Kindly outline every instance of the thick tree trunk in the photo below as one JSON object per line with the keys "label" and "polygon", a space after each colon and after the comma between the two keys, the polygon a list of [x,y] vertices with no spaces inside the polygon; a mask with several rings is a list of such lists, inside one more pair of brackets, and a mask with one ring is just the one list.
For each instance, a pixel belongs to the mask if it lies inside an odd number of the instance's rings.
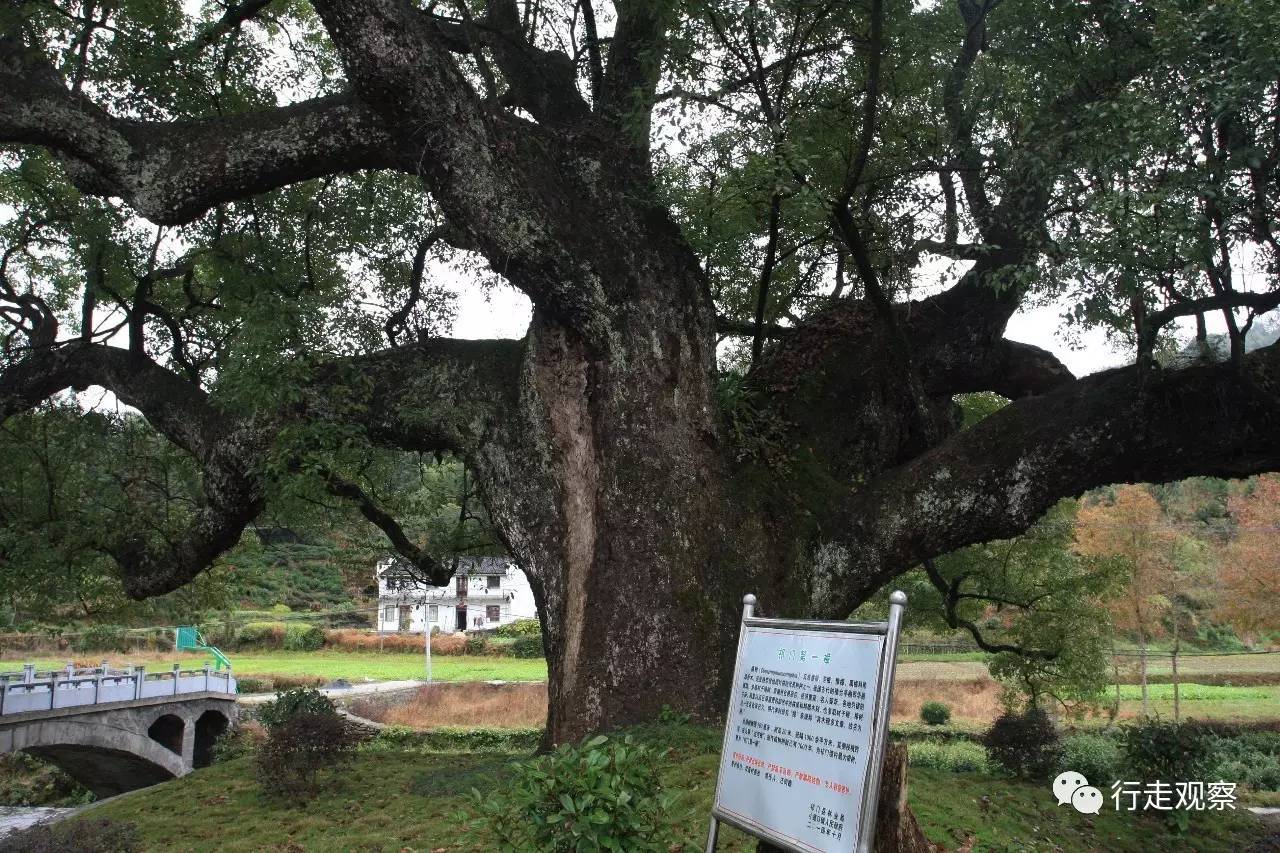
{"label": "thick tree trunk", "polygon": [[[522,369],[519,411],[511,413],[510,435],[501,452],[483,451],[473,460],[493,516],[513,555],[529,573],[542,619],[550,673],[549,743],[574,741],[592,732],[653,718],[666,704],[704,719],[722,711],[724,671],[731,659],[741,595],[751,575],[725,545],[733,524],[714,388],[710,306],[685,296],[696,291],[668,278],[651,280],[624,316],[615,318],[613,341],[606,352],[590,347],[547,317],[535,316]],[[679,274],[697,274],[691,265]]]}

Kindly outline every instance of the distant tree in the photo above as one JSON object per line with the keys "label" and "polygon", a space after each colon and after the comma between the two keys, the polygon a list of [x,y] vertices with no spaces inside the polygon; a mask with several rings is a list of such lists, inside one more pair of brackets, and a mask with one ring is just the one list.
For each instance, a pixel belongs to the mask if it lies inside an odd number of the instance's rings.
{"label": "distant tree", "polygon": [[1072,549],[1077,502],[1061,501],[1025,533],[1017,537],[971,546],[925,563],[921,569],[901,579],[912,603],[913,626],[935,625],[965,632],[980,648],[993,654],[990,666],[993,675],[1032,706],[1049,696],[1068,707],[1097,700],[1107,682],[1107,666],[1112,640],[1112,625],[1104,602],[1118,593],[1128,572],[1115,560],[1083,556]]}
{"label": "distant tree", "polygon": [[1242,635],[1280,630],[1280,608],[1275,597],[1280,587],[1280,475],[1268,474],[1254,479],[1249,493],[1229,499],[1230,512],[1236,524],[1236,537],[1223,554],[1223,561],[1218,573],[1219,597],[1216,615]]}
{"label": "distant tree", "polygon": [[1179,556],[1192,547],[1177,530],[1169,524],[1159,503],[1147,488],[1137,485],[1121,485],[1112,490],[1110,496],[1086,503],[1078,515],[1076,534],[1077,548],[1081,554],[1118,559],[1128,568],[1128,579],[1118,595],[1107,604],[1117,629],[1134,635],[1139,642],[1143,713],[1148,711],[1147,655],[1151,641],[1167,635],[1171,615],[1176,626],[1176,600],[1185,587],[1187,576],[1179,574]]}
{"label": "distant tree", "polygon": [[188,618],[227,602],[228,575],[220,566],[200,576],[192,585],[142,603],[128,596],[111,548],[103,546],[99,532],[109,528],[159,546],[180,536],[190,522],[200,484],[195,464],[135,416],[84,412],[74,405],[49,404],[6,420],[0,427],[0,600],[7,606],[9,624],[70,619],[120,623]]}

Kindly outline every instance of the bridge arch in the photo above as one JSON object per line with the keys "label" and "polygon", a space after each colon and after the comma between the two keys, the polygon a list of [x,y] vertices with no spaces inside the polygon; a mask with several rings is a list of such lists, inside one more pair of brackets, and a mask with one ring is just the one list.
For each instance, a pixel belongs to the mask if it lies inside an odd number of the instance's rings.
{"label": "bridge arch", "polygon": [[60,719],[46,721],[26,727],[20,744],[13,744],[16,748],[54,763],[100,798],[143,787],[183,775],[188,771],[180,753],[176,754],[150,737],[118,728],[108,728],[91,723]]}
{"label": "bridge arch", "polygon": [[182,754],[183,740],[186,724],[182,717],[169,713],[158,716],[150,725],[147,732],[148,737],[179,756]]}
{"label": "bridge arch", "polygon": [[230,719],[221,710],[211,709],[203,712],[196,721],[193,760],[193,767],[198,769],[212,764],[214,747],[218,738],[227,731],[231,723]]}

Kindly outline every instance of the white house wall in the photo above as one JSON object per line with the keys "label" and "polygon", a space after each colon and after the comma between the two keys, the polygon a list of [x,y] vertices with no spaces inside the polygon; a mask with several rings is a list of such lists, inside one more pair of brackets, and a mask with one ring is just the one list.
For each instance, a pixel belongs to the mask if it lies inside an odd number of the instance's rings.
{"label": "white house wall", "polygon": [[[389,589],[383,573],[394,564],[389,560],[379,561],[377,572],[379,590],[378,629],[387,632],[406,631],[420,633],[424,630],[427,608],[434,605],[436,612],[428,627],[444,634],[457,633],[456,607],[460,604],[467,604],[467,629],[491,629],[523,619],[537,618],[536,608],[531,587],[523,571],[511,566],[501,578],[499,589],[490,591],[485,573],[467,576],[467,597],[457,598],[456,576],[445,588],[413,585],[408,588]],[[400,606],[409,607],[409,620],[406,628],[401,627]],[[499,618],[496,622],[489,619],[487,609],[491,605],[499,606]]]}

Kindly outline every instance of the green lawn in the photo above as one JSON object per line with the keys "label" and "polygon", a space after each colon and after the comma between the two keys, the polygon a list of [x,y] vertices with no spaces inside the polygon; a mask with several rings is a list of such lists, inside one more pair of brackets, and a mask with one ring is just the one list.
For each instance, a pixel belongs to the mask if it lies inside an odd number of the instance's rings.
{"label": "green lawn", "polygon": [[[366,679],[381,680],[412,680],[425,678],[424,656],[420,654],[397,652],[361,652],[324,650],[313,652],[243,652],[230,655],[234,672],[239,675],[301,675],[358,681]],[[434,655],[433,660],[433,679],[445,681],[511,680],[516,681],[544,681],[548,677],[545,660],[482,656],[454,656]],[[168,670],[177,661],[185,667],[197,667],[203,664],[204,656],[179,654],[161,655],[140,655],[120,654],[105,656],[113,666],[145,664],[150,671]],[[58,668],[66,664],[66,659],[39,659],[34,662],[40,670]],[[19,668],[23,660],[0,661],[0,666]]]}
{"label": "green lawn", "polygon": [[[232,656],[234,671],[246,675],[272,674],[285,675],[317,675],[331,678],[389,680],[425,679],[424,657],[420,654],[334,651],[326,651],[305,653],[245,653]],[[454,656],[434,655],[432,662],[433,679],[444,681],[506,680],[511,681],[544,681],[548,678],[545,660],[482,656]]]}
{"label": "green lawn", "polygon": [[[1248,722],[1253,721],[1274,720],[1280,717],[1280,686],[1229,687],[1192,684],[1181,684],[1180,689],[1180,714],[1183,719],[1222,720]],[[1165,719],[1173,719],[1173,686],[1169,684],[1149,685],[1149,709],[1151,713]],[[1120,685],[1122,711],[1137,713],[1141,711],[1141,687],[1136,685]]]}
{"label": "green lawn", "polygon": [[[366,751],[316,800],[304,807],[286,807],[262,797],[252,775],[252,763],[243,757],[92,809],[85,817],[133,821],[139,827],[147,850],[436,851],[489,851],[495,846],[485,832],[461,831],[458,819],[469,789],[500,791],[512,755]],[[1260,824],[1244,812],[1201,813],[1187,836],[1170,836],[1162,822],[1108,809],[1094,819],[1056,805],[1048,784],[1033,785],[977,774],[957,774],[916,768],[911,771],[910,801],[930,839],[956,849],[972,837],[974,851],[1141,851],[1145,850],[1242,851],[1261,834]],[[655,727],[642,736],[673,749],[662,771],[667,789],[677,794],[673,814],[685,852],[702,849],[714,786],[720,732],[692,727]],[[754,852],[754,842],[730,828],[721,833],[720,851]]]}

